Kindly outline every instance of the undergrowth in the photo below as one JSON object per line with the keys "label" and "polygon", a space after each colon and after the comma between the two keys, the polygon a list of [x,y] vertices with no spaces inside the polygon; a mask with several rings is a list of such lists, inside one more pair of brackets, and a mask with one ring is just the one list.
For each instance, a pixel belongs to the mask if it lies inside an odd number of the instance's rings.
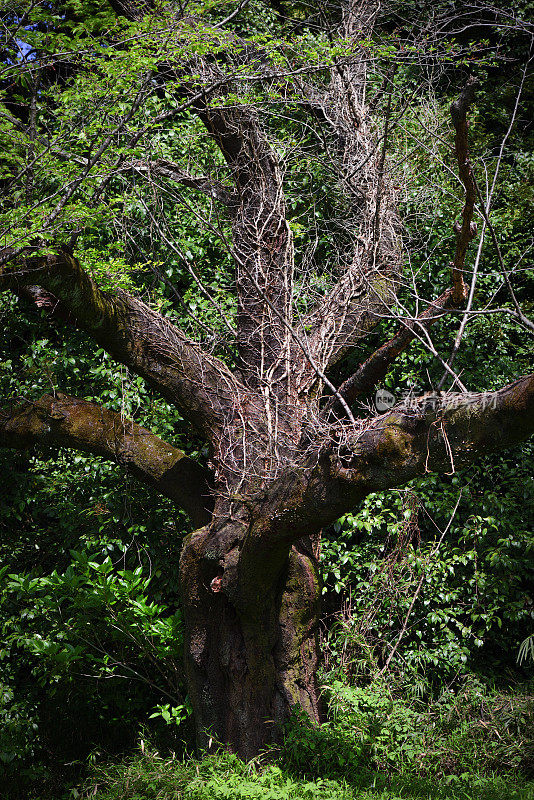
{"label": "undergrowth", "polygon": [[96,770],[82,792],[74,791],[69,796],[86,800],[93,798],[100,800],[281,800],[399,800],[497,800],[534,800],[534,784],[496,776],[476,777],[455,781],[444,782],[401,774],[389,779],[382,775],[360,773],[356,776],[330,778],[310,777],[295,771],[286,763],[275,765],[258,761],[246,764],[235,756],[223,752],[197,761],[161,757],[156,753],[146,751],[126,761]]}
{"label": "undergrowth", "polygon": [[328,776],[351,773],[356,776],[369,769],[389,777],[401,774],[409,774],[453,783],[477,775],[485,777],[495,774],[503,776],[521,776],[525,781],[534,778],[534,697],[528,684],[511,694],[491,691],[472,676],[459,691],[445,690],[435,699],[428,700],[406,699],[402,685],[385,679],[378,673],[366,686],[351,686],[338,677],[332,677],[323,688],[328,708],[328,721],[318,728],[313,728],[304,716],[295,719],[284,740],[283,753],[295,768],[309,770],[309,764],[314,762],[317,775]]}
{"label": "undergrowth", "polygon": [[105,800],[253,800],[319,799],[324,800],[410,800],[534,800],[534,702],[528,686],[510,696],[491,691],[472,679],[459,692],[445,691],[433,702],[402,699],[399,686],[377,675],[367,686],[353,686],[331,674],[323,685],[329,720],[316,728],[303,716],[295,715],[288,726],[282,744],[249,764],[223,751],[198,760],[177,758],[174,754],[164,757],[142,742],[141,751],[123,762],[95,766],[84,788],[72,790],[69,797]]}

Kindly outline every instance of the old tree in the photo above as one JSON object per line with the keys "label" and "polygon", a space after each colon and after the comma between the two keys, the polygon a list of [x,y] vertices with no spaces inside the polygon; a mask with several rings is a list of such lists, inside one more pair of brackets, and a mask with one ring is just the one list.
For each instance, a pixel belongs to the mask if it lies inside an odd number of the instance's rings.
{"label": "old tree", "polygon": [[[206,445],[195,459],[115,410],[66,394],[44,374],[40,395],[4,399],[0,419],[0,444],[11,449],[43,445],[77,449],[112,460],[186,511],[195,527],[183,544],[179,570],[185,627],[185,677],[200,741],[210,736],[249,758],[277,736],[292,707],[299,704],[313,720],[319,717],[316,674],[319,592],[312,539],[371,492],[402,485],[427,471],[450,473],[488,451],[524,440],[534,431],[534,374],[492,392],[469,393],[454,370],[454,357],[471,314],[494,312],[474,302],[480,228],[494,242],[501,311],[528,336],[534,327],[519,304],[490,219],[491,193],[483,199],[468,153],[468,123],[478,83],[460,68],[455,101],[439,136],[428,113],[411,141],[440,142],[458,188],[450,236],[438,258],[449,260],[449,286],[425,300],[404,241],[399,199],[410,188],[393,162],[399,134],[417,99],[470,49],[468,40],[451,49],[454,21],[446,19],[419,39],[401,14],[376,34],[378,6],[364,1],[329,10],[297,7],[284,18],[281,7],[242,2],[236,8],[129,0],[90,3],[13,4],[5,19],[2,122],[4,199],[0,288],[23,303],[36,305],[68,336],[79,329],[180,413]],[[360,400],[370,397],[396,359],[416,339],[441,366],[449,391],[413,397],[380,413]],[[437,354],[430,333],[454,313],[460,327],[452,353]],[[144,261],[138,285],[146,301],[124,289],[112,246],[122,242],[124,272]],[[142,281],[147,269],[170,294],[165,309]],[[200,266],[183,242],[195,227],[206,246]],[[199,316],[184,298],[190,285],[202,300]],[[386,340],[377,351],[365,345],[378,329]],[[183,267],[176,285],[170,261]],[[408,150],[396,155],[400,165],[411,157]]]}

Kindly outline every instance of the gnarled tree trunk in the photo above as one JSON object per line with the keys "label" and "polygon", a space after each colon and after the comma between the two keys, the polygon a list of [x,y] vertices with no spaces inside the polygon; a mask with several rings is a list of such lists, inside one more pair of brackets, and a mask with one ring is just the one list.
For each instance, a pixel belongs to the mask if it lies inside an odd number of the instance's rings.
{"label": "gnarled tree trunk", "polygon": [[185,648],[186,675],[189,693],[194,710],[198,741],[201,746],[223,743],[243,758],[248,759],[279,739],[292,708],[299,705],[314,721],[319,721],[319,697],[316,683],[318,623],[320,588],[315,558],[308,542],[302,541],[288,550],[282,546],[276,560],[279,568],[266,580],[242,567],[239,556],[231,558],[232,568],[223,573],[221,566],[227,553],[213,557],[213,539],[208,526],[191,534],[185,542],[180,563],[180,575],[186,631]]}
{"label": "gnarled tree trunk", "polygon": [[[66,84],[57,83],[57,94],[34,91],[33,104],[52,102],[42,120],[19,109],[2,115],[13,126],[17,165],[27,136],[27,167],[2,180],[21,196],[29,189],[38,153],[80,166],[58,198],[63,172],[42,183],[50,213],[22,216],[34,227],[20,241],[22,221],[14,217],[1,236],[0,288],[36,303],[62,324],[68,319],[178,410],[203,440],[210,457],[205,467],[147,430],[110,410],[57,392],[31,401],[4,402],[0,411],[0,446],[19,447],[41,444],[80,449],[112,460],[187,511],[196,529],[185,541],[179,567],[186,632],[186,676],[200,743],[220,742],[247,759],[278,738],[293,706],[300,705],[314,721],[320,717],[316,682],[319,587],[315,559],[306,539],[356,506],[371,492],[401,485],[426,471],[450,472],[492,449],[518,442],[534,432],[534,374],[494,392],[421,396],[382,415],[350,406],[383,379],[394,359],[450,309],[459,309],[467,294],[463,274],[468,245],[477,232],[472,222],[476,189],[468,158],[467,113],[476,87],[470,81],[452,108],[458,172],[466,194],[461,223],[456,224],[451,286],[416,316],[406,316],[397,333],[336,387],[332,369],[385,318],[398,316],[396,294],[403,277],[395,184],[388,178],[386,157],[391,106],[388,102],[382,136],[377,136],[365,101],[366,69],[373,54],[368,42],[378,4],[369,0],[343,3],[341,36],[349,44],[347,57],[328,56],[329,84],[315,62],[307,79],[294,47],[279,75],[280,43],[274,42],[272,61],[264,47],[208,25],[207,19],[181,18],[176,8],[146,0],[109,0],[116,12],[134,24],[121,46],[148,37],[155,54],[148,59],[133,57],[130,94],[108,109],[114,131],[75,138],[73,154],[50,139],[49,120]],[[170,183],[170,192],[153,209],[165,208],[177,185],[206,195],[218,209],[206,222],[213,234],[219,211],[232,226],[232,242],[223,224],[219,236],[234,262],[236,315],[231,368],[153,308],[122,290],[103,291],[72,250],[80,236],[80,196],[88,209],[102,205],[116,175],[127,181],[134,174],[148,180],[157,197],[157,180]],[[338,264],[317,264],[331,279],[318,288],[310,277],[310,308],[295,321],[294,249],[276,132],[265,122],[249,95],[262,80],[280,94],[277,103],[299,86],[298,108],[325,129],[323,155],[344,195],[336,228],[345,228],[339,243],[331,233]],[[190,175],[183,164],[139,155],[158,150],[159,131],[187,109],[196,113],[222,156],[213,176]],[[151,119],[148,98],[169,80],[169,108]],[[176,247],[181,228],[162,227],[153,215],[151,231],[162,235],[162,252]],[[51,80],[55,53],[40,62],[39,48],[31,54],[30,71]],[[534,324],[516,307],[511,316],[531,331]],[[68,68],[83,68],[84,45]],[[116,159],[104,154],[115,140],[121,144]],[[106,38],[94,49],[113,53]],[[147,14],[154,14],[158,24],[146,25]],[[72,237],[66,232],[71,208]]]}

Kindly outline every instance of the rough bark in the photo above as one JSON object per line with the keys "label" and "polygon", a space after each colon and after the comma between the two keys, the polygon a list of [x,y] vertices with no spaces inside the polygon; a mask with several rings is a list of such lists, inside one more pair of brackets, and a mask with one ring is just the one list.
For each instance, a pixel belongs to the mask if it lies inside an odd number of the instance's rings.
{"label": "rough bark", "polygon": [[180,572],[187,629],[187,676],[197,714],[199,741],[222,741],[244,757],[250,757],[275,738],[293,706],[300,704],[313,720],[319,717],[316,686],[311,677],[317,656],[314,634],[318,596],[311,556],[295,548],[302,536],[334,521],[347,509],[354,509],[371,492],[398,485],[428,471],[451,471],[487,452],[520,441],[534,431],[534,376],[529,376],[497,392],[468,395],[431,396],[420,398],[409,408],[400,408],[375,420],[368,420],[341,440],[324,443],[309,464],[284,471],[277,481],[249,499],[246,507],[234,504],[232,517],[192,534],[183,550]]}
{"label": "rough bark", "polygon": [[20,401],[0,408],[0,447],[23,449],[35,446],[64,447],[94,454],[115,462],[141,481],[170,499],[187,512],[194,524],[199,525],[210,519],[212,504],[210,476],[202,466],[146,429],[114,412],[92,403],[60,393],[43,396],[36,402]]}
{"label": "rough bark", "polygon": [[[198,741],[203,746],[221,743],[245,759],[255,756],[265,747],[279,740],[292,709],[299,705],[314,721],[319,721],[319,696],[316,682],[317,652],[317,632],[320,590],[313,555],[296,548],[281,548],[274,560],[279,566],[268,582],[235,559],[230,580],[210,551],[214,543],[207,527],[191,534],[184,544],[180,564],[180,573],[186,632],[186,671],[189,693],[194,707]],[[231,533],[239,539],[243,533],[239,528]]]}
{"label": "rough bark", "polygon": [[78,260],[66,252],[41,257],[9,259],[9,251],[3,251],[4,262],[0,267],[0,290],[9,288],[18,291],[38,284],[61,301],[63,310],[70,312],[78,327],[85,331],[118,361],[146,379],[163,396],[178,407],[210,442],[218,435],[226,423],[229,410],[236,404],[240,383],[220,360],[203,352],[201,348],[168,320],[136,298],[117,288],[113,294],[101,290],[91,276],[83,270]]}

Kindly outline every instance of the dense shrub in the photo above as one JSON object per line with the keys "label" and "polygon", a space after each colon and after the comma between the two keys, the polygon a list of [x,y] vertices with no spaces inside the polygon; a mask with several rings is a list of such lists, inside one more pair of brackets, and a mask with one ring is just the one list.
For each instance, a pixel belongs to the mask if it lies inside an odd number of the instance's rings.
{"label": "dense shrub", "polygon": [[526,783],[534,774],[534,693],[530,684],[507,695],[491,691],[473,679],[467,681],[460,691],[445,690],[435,701],[409,701],[401,688],[379,675],[365,687],[350,686],[331,675],[324,687],[328,708],[328,721],[317,729],[311,728],[305,718],[298,717],[288,731],[284,744],[284,756],[288,763],[305,774],[310,771],[310,764],[314,763],[313,774],[334,777],[350,776],[352,781],[361,782],[363,776],[377,773],[391,777],[401,775],[443,780],[447,783],[501,775],[511,779],[519,777]]}
{"label": "dense shrub", "polygon": [[532,674],[532,666],[525,658],[522,673],[516,671],[520,644],[534,631],[534,537],[534,479],[532,475],[533,445],[529,444],[490,463],[482,463],[451,477],[425,476],[405,490],[369,496],[357,514],[344,516],[325,537],[321,554],[327,607],[332,613],[327,618],[328,659],[342,667],[349,679],[359,679],[377,666],[403,676],[415,695],[461,681],[473,671],[491,680],[507,680],[515,672],[519,680]]}

